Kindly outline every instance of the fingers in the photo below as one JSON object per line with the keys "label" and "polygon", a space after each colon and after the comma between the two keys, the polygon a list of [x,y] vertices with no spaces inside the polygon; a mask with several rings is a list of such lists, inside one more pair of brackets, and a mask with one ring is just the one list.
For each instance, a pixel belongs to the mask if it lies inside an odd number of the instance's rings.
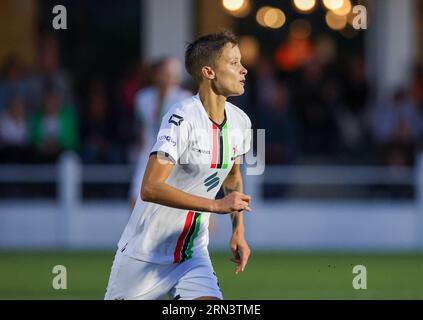
{"label": "fingers", "polygon": [[245,210],[249,212],[251,212],[251,209],[249,205],[251,201],[251,197],[252,196],[246,195],[241,194],[241,201],[242,199],[241,206],[241,210]]}
{"label": "fingers", "polygon": [[237,274],[244,271],[244,270],[246,266],[250,255],[250,251],[248,250],[241,252],[241,253],[237,250],[232,248],[232,250],[234,254],[234,258],[232,258],[229,260],[237,264],[237,266],[235,270],[235,274]]}
{"label": "fingers", "polygon": [[241,200],[246,201],[248,203],[250,203],[251,199],[251,196],[247,195],[241,194]]}
{"label": "fingers", "polygon": [[232,247],[231,249],[233,253],[233,255],[236,260],[240,260],[241,258],[238,251],[237,247]]}
{"label": "fingers", "polygon": [[237,274],[242,271],[244,270],[241,270],[241,259],[238,259],[232,258],[229,260],[237,264],[237,267],[235,269],[235,274]]}
{"label": "fingers", "polygon": [[237,207],[239,208],[235,211],[241,211],[245,210],[249,212],[251,212],[252,211],[248,204],[249,203],[243,202]]}
{"label": "fingers", "polygon": [[242,255],[241,260],[239,265],[239,269],[243,272],[247,264],[249,256],[249,254],[245,253],[247,254]]}

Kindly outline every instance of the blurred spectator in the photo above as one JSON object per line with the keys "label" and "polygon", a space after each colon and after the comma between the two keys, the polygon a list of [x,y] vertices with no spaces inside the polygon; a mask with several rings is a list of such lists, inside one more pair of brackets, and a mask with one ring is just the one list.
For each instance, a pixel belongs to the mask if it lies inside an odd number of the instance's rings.
{"label": "blurred spectator", "polygon": [[323,86],[324,82],[324,67],[315,61],[308,64],[302,69],[299,80],[294,89],[295,99],[295,104],[298,108],[299,116],[301,120],[302,127],[301,138],[302,151],[305,156],[324,156],[333,155],[337,148],[338,144],[338,128],[335,119],[334,112],[326,102],[323,96],[324,92]]}
{"label": "blurred spectator", "polygon": [[30,140],[32,144],[37,150],[37,157],[39,162],[52,162],[57,160],[57,158],[63,150],[76,150],[78,146],[78,120],[74,109],[72,105],[67,105],[62,102],[62,98],[59,92],[54,90],[49,90],[44,97],[44,102],[40,111],[35,114],[31,119]]}
{"label": "blurred spectator", "polygon": [[42,37],[40,44],[39,63],[34,74],[30,79],[31,91],[32,96],[30,101],[38,108],[43,102],[43,98],[48,88],[54,88],[61,97],[64,104],[68,104],[72,103],[72,99],[70,79],[66,72],[61,67],[59,46],[57,40],[53,35],[49,34]]}
{"label": "blurred spectator", "polygon": [[337,87],[338,95],[341,95],[341,100],[338,107],[335,111],[337,120],[341,135],[343,151],[347,151],[348,155],[354,155],[360,157],[363,161],[363,150],[367,155],[369,142],[369,107],[368,103],[370,98],[369,93],[370,90],[366,79],[365,68],[365,64],[362,58],[357,57],[348,63],[347,72],[344,73],[346,77],[344,82],[334,80],[333,85]]}
{"label": "blurred spectator", "polygon": [[141,61],[130,68],[119,86],[119,95],[120,103],[125,113],[132,116],[134,113],[134,107],[135,97],[138,92],[149,84],[150,78],[148,67],[143,61]]}
{"label": "blurred spectator", "polygon": [[352,113],[358,116],[365,111],[365,110],[369,96],[369,87],[366,78],[366,68],[365,63],[362,58],[356,58],[353,59],[349,65],[348,69],[346,73],[346,81],[344,85],[344,100],[346,105]]}
{"label": "blurred spectator", "polygon": [[389,101],[379,104],[374,112],[373,119],[373,130],[375,139],[382,152],[383,163],[387,165],[402,166],[410,166],[414,164],[414,148],[417,141],[421,124],[416,121],[419,116],[417,106],[407,90],[400,88],[395,91],[392,97]]}
{"label": "blurred spectator", "polygon": [[24,100],[24,103],[28,103],[30,96],[30,89],[25,72],[25,68],[24,66],[17,56],[11,56],[6,62],[0,75],[0,112],[6,108],[9,101],[17,96]]}
{"label": "blurred spectator", "polygon": [[139,150],[136,171],[131,184],[130,197],[130,205],[133,206],[140,191],[141,181],[150,152],[155,142],[162,118],[172,105],[192,95],[192,93],[180,87],[182,66],[179,61],[173,58],[162,58],[152,65],[152,75],[153,85],[139,91],[135,98],[135,106],[136,118],[139,124],[138,127],[139,132],[138,141],[138,146]]}
{"label": "blurred spectator", "polygon": [[266,163],[271,164],[283,164],[292,163],[295,159],[297,154],[298,134],[297,121],[295,113],[290,102],[288,89],[285,83],[279,81],[269,94],[267,103],[261,105],[261,111],[259,123],[259,128],[266,128]]}
{"label": "blurred spectator", "polygon": [[411,88],[412,96],[416,104],[417,111],[417,115],[415,121],[417,147],[419,151],[423,151],[423,64],[416,67],[416,69]]}
{"label": "blurred spectator", "polygon": [[90,163],[116,163],[121,161],[120,151],[116,145],[117,140],[113,124],[113,120],[110,116],[109,111],[110,111],[105,86],[102,80],[94,80],[91,85],[87,104],[83,112],[83,116],[81,120],[81,128],[82,150],[81,150],[83,162]]}
{"label": "blurred spectator", "polygon": [[26,162],[31,159],[31,153],[28,142],[28,130],[26,110],[25,101],[20,97],[16,97],[11,99],[9,104],[6,110],[0,114],[0,161],[3,163],[11,163],[15,162],[19,163]]}
{"label": "blurred spectator", "polygon": [[119,118],[117,132],[120,138],[120,142],[124,147],[127,150],[133,142],[136,135],[134,126],[137,124],[133,121],[135,114],[135,97],[138,92],[150,83],[150,76],[148,66],[142,61],[135,65],[131,65],[123,79],[118,86],[118,100],[119,110],[117,114]]}

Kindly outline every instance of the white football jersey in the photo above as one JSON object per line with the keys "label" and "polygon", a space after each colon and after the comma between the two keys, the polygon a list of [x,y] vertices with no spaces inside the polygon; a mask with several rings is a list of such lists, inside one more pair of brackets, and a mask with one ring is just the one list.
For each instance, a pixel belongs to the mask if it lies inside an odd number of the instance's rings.
{"label": "white football jersey", "polygon": [[[251,142],[251,122],[248,116],[240,109],[229,102],[225,102],[225,120],[220,126],[210,119],[197,94],[174,105],[163,118],[156,142],[151,152],[166,156],[171,161],[175,164],[171,174],[166,182],[174,187],[191,194],[208,198],[213,200],[232,167],[236,157],[248,152]],[[135,207],[118,245],[119,250],[130,256],[142,260],[161,264],[178,263],[193,257],[208,256],[207,246],[209,240],[208,231],[209,213],[178,209],[142,201],[138,195]]]}

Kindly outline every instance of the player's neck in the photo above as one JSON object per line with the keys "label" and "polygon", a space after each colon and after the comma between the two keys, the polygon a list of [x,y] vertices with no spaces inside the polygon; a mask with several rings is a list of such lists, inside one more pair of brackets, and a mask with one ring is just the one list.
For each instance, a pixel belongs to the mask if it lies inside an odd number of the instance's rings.
{"label": "player's neck", "polygon": [[202,88],[200,85],[199,92],[199,96],[202,103],[210,119],[214,121],[215,123],[219,124],[223,122],[225,118],[225,107],[226,97],[220,95],[216,95],[213,91],[208,88]]}

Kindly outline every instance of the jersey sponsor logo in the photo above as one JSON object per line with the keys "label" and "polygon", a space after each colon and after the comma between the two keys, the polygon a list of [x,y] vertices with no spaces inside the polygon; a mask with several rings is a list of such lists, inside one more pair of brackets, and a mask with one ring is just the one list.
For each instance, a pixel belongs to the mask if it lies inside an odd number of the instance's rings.
{"label": "jersey sponsor logo", "polygon": [[218,177],[217,176],[217,172],[215,172],[215,173],[211,175],[207,178],[204,181],[205,186],[208,187],[207,192],[208,192],[218,186],[220,182],[220,178]]}
{"label": "jersey sponsor logo", "polygon": [[173,115],[169,118],[168,122],[173,124],[177,126],[181,126],[180,125],[184,119],[183,117],[176,114],[171,114]]}
{"label": "jersey sponsor logo", "polygon": [[176,142],[173,138],[168,135],[163,135],[159,137],[159,141],[166,141],[170,143],[174,146],[176,146]]}
{"label": "jersey sponsor logo", "polygon": [[202,154],[209,154],[210,156],[211,152],[210,150],[206,150],[194,147],[192,147],[192,149],[193,151],[198,152]]}

